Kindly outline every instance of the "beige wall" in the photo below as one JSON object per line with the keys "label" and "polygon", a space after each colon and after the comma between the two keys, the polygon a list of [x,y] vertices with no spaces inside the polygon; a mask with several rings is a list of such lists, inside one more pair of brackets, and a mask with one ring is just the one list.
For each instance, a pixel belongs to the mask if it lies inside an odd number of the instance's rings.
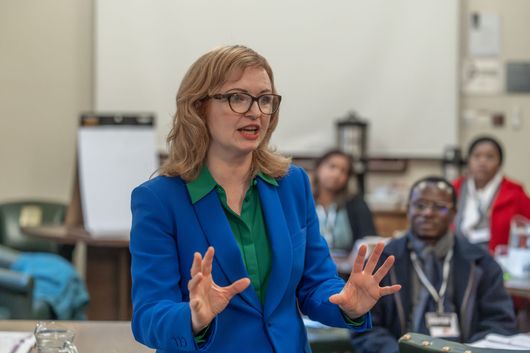
{"label": "beige wall", "polygon": [[76,130],[78,112],[91,108],[92,66],[92,0],[66,0],[38,1],[28,0],[0,0],[0,201],[23,198],[39,198],[66,201],[69,197],[73,172]]}
{"label": "beige wall", "polygon": [[[77,119],[79,112],[92,108],[93,0],[70,1],[66,0],[41,1],[19,0],[0,0],[0,200],[35,197],[67,201],[69,197],[73,172]],[[501,128],[493,128],[490,124],[460,125],[460,140],[463,146],[478,133],[491,133],[502,141],[507,151],[505,171],[510,176],[522,182],[530,189],[530,95],[503,95],[490,97],[461,97],[461,109],[487,109],[507,115],[507,124]],[[502,60],[530,60],[530,42],[527,37],[530,32],[530,0],[462,0],[461,57],[466,56],[467,34],[467,13],[473,10],[495,11],[502,15],[501,45]],[[381,184],[394,183],[407,187],[417,178],[425,174],[440,173],[441,169],[437,163],[427,162],[413,162],[405,174],[372,175],[368,183],[370,190]],[[510,114],[514,107],[520,107],[523,123],[520,132],[510,127]]]}
{"label": "beige wall", "polygon": [[[465,125],[461,118],[460,129],[460,140],[463,146],[467,146],[468,142],[478,134],[486,133],[498,137],[505,147],[506,157],[504,169],[507,175],[523,183],[526,187],[527,193],[530,189],[530,93],[524,94],[504,94],[494,96],[461,96],[461,103],[462,109],[484,109],[490,112],[498,112],[505,115],[505,125],[501,127],[495,127],[488,121]],[[501,47],[500,62],[504,63],[511,60],[530,61],[530,1],[526,0],[465,0],[463,4],[464,14],[479,10],[480,11],[498,13],[501,17]],[[463,18],[461,47],[462,57],[466,56],[467,40],[466,31],[467,25],[467,18]],[[512,113],[514,109],[519,109],[523,126],[519,129],[512,128]]]}
{"label": "beige wall", "polygon": [[[475,96],[460,94],[460,107],[461,117],[466,110],[479,110],[488,113],[500,113],[505,115],[505,125],[501,127],[494,127],[490,119],[480,119],[472,123],[465,123],[460,117],[459,130],[459,139],[462,150],[466,153],[469,142],[479,134],[486,134],[494,136],[500,140],[505,150],[505,160],[504,171],[506,175],[524,184],[528,193],[530,189],[530,94],[504,94],[489,96]],[[505,61],[515,60],[530,61],[530,0],[461,0],[460,54],[462,63],[468,55],[468,37],[467,33],[468,23],[468,14],[477,11],[497,13],[501,15],[501,53],[499,59],[504,66]],[[406,189],[418,178],[427,174],[442,174],[442,169],[439,163],[416,161],[412,161],[407,172],[399,175],[393,174],[381,174],[371,175],[368,181],[368,190],[373,190],[379,186],[394,183],[398,189]],[[522,122],[521,128],[515,130],[512,126],[512,113],[514,109],[519,111]]]}

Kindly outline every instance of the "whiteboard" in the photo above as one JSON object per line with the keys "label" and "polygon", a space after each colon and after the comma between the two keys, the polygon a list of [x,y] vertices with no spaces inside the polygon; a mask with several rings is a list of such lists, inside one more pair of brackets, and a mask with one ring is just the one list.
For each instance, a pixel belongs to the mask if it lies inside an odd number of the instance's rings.
{"label": "whiteboard", "polygon": [[266,56],[273,69],[279,93],[283,96],[279,125],[271,142],[282,152],[306,155],[317,154],[335,145],[335,121],[353,110],[369,121],[368,155],[387,156],[440,157],[445,146],[457,143],[457,109],[458,15],[459,5],[457,0],[279,0],[257,1],[230,0],[220,1],[198,0],[96,0],[95,19],[95,104],[97,110],[155,111],[159,120],[157,131],[157,142],[159,150],[165,150],[165,141],[175,109],[175,97],[180,81],[191,64],[201,55],[212,48],[227,44],[245,44]]}
{"label": "whiteboard", "polygon": [[158,164],[155,141],[154,126],[104,125],[102,126],[81,126],[78,131],[78,151],[80,191],[84,222],[84,226],[91,235],[98,237],[120,235],[125,235],[129,233],[132,219],[130,209],[130,197],[132,189],[148,179],[152,173],[156,171]]}

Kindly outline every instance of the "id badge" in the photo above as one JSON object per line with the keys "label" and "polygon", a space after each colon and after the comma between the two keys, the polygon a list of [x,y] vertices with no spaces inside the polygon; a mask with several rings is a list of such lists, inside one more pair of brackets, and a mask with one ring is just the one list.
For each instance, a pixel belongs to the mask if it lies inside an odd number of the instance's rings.
{"label": "id badge", "polygon": [[429,312],[425,314],[425,321],[426,325],[430,332],[430,336],[435,337],[445,337],[450,338],[455,337],[459,337],[460,333],[457,314],[453,312],[451,313],[445,313]]}

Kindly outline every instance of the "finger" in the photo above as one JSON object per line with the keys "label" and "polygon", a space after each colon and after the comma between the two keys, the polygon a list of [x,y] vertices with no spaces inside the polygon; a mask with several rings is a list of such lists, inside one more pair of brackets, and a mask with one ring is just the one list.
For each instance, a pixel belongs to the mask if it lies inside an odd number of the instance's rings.
{"label": "finger", "polygon": [[202,262],[201,271],[202,272],[204,276],[209,276],[211,273],[213,260],[214,254],[214,248],[210,246],[207,251]]}
{"label": "finger", "polygon": [[194,292],[194,291],[197,287],[204,277],[202,274],[203,273],[198,272],[188,283],[188,289],[190,293]]}
{"label": "finger", "polygon": [[376,266],[382,252],[384,248],[384,244],[382,243],[377,243],[368,260],[364,269],[364,272],[367,273],[372,274]]}
{"label": "finger", "polygon": [[340,292],[329,297],[329,301],[334,304],[339,305],[343,305],[345,301],[344,297]]}
{"label": "finger", "polygon": [[374,275],[374,279],[375,279],[377,283],[380,283],[381,281],[386,275],[393,265],[395,261],[395,257],[392,255],[387,258],[383,264],[376,272]]}
{"label": "finger", "polygon": [[229,298],[231,298],[235,295],[243,291],[249,286],[250,282],[251,281],[247,278],[243,278],[238,280],[230,285],[224,288],[229,296]]}
{"label": "finger", "polygon": [[384,296],[396,293],[397,292],[401,289],[401,285],[394,285],[390,286],[380,287],[380,295],[383,296]]}
{"label": "finger", "polygon": [[198,273],[200,272],[202,259],[200,253],[196,252],[194,254],[193,262],[190,271],[191,277],[193,277]]}
{"label": "finger", "polygon": [[356,257],[354,263],[351,273],[360,273],[362,270],[364,263],[367,250],[367,246],[363,244],[360,247]]}

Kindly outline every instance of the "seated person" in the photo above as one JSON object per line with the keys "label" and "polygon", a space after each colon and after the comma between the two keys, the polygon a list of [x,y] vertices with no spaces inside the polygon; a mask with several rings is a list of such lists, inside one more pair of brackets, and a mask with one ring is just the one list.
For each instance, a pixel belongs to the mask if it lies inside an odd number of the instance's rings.
{"label": "seated person", "polygon": [[353,168],[352,157],[339,150],[331,150],[326,153],[317,161],[312,183],[313,191],[321,233],[326,240],[330,249],[342,251],[349,253],[357,240],[369,235],[377,235],[374,224],[372,214],[362,196],[354,194],[349,191],[349,182],[353,174]]}
{"label": "seated person", "polygon": [[465,238],[451,234],[450,227],[456,212],[456,195],[453,186],[441,177],[428,177],[419,180],[412,187],[409,194],[408,213],[410,228],[406,236],[390,241],[385,248],[380,261],[393,254],[396,260],[394,266],[383,280],[383,285],[397,282],[402,285],[401,291],[391,296],[382,298],[372,309],[374,330],[363,334],[352,335],[353,345],[359,353],[373,352],[398,353],[398,338],[407,332],[415,332],[466,343],[473,342],[482,338],[489,333],[508,335],[516,333],[516,327],[512,301],[504,288],[502,270],[487,251],[476,245],[471,244]]}
{"label": "seated person", "polygon": [[506,178],[502,173],[503,151],[499,142],[491,137],[484,136],[476,138],[470,145],[468,152],[468,175],[453,182],[459,196],[458,211],[455,221],[457,233],[466,236],[471,243],[480,244],[494,252],[497,245],[508,244],[511,220],[514,215],[520,214],[530,219],[530,199],[526,194],[522,186]]}

